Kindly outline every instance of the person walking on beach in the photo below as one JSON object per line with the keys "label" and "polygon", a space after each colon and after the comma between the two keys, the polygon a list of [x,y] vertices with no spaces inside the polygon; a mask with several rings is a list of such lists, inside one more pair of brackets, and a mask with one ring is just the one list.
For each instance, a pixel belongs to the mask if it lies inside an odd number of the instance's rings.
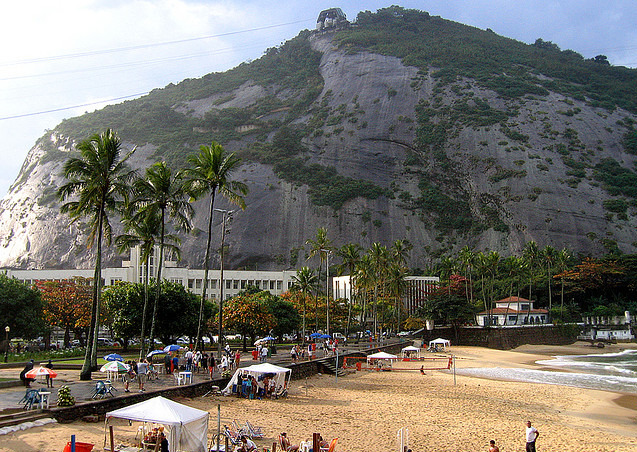
{"label": "person walking on beach", "polygon": [[527,421],[526,426],[527,424],[526,431],[526,452],[536,452],[535,442],[539,436],[539,432],[536,428],[532,426],[530,421]]}
{"label": "person walking on beach", "polygon": [[495,445],[495,441],[494,440],[490,440],[490,443],[489,452],[499,452],[499,447]]}

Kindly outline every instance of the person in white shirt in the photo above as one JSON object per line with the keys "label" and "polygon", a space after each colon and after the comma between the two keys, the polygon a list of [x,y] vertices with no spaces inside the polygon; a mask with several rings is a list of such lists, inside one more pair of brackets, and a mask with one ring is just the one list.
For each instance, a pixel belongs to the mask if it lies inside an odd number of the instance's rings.
{"label": "person in white shirt", "polygon": [[267,346],[263,346],[261,349],[261,362],[266,362],[268,355],[268,348]]}
{"label": "person in white shirt", "polygon": [[139,392],[143,392],[145,391],[144,386],[145,380],[147,379],[148,367],[148,363],[146,359],[142,359],[137,365],[138,382],[139,388]]}
{"label": "person in white shirt", "polygon": [[536,452],[535,444],[536,440],[539,436],[539,432],[536,428],[532,426],[530,421],[527,421],[526,425],[527,425],[525,433],[526,433],[526,452]]}

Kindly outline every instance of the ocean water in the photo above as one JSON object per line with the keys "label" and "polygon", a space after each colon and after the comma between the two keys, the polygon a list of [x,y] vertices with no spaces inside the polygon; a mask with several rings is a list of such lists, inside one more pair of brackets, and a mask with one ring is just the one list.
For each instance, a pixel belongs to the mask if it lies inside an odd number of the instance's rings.
{"label": "ocean water", "polygon": [[473,368],[457,369],[457,374],[487,378],[561,385],[618,392],[637,393],[637,350],[631,350],[618,353],[556,356],[552,359],[536,361],[537,364],[547,367],[554,367],[556,371],[539,370],[520,368]]}

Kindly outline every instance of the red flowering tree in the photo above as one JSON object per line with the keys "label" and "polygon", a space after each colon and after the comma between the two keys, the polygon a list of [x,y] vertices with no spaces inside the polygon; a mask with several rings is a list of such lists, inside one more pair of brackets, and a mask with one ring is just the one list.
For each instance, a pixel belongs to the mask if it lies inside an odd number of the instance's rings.
{"label": "red flowering tree", "polygon": [[35,285],[39,291],[44,304],[43,313],[47,322],[64,330],[64,344],[66,348],[69,344],[71,330],[79,337],[90,327],[91,317],[92,290],[90,280],[83,278],[77,278],[73,280],[53,281],[36,281]]}
{"label": "red flowering tree", "polygon": [[243,350],[247,351],[246,337],[249,336],[253,344],[257,335],[261,335],[267,333],[276,326],[276,320],[270,312],[266,302],[266,297],[270,295],[269,292],[259,292],[257,293],[242,293],[225,302],[223,310],[223,323],[227,329],[236,331],[242,335],[243,339]]}

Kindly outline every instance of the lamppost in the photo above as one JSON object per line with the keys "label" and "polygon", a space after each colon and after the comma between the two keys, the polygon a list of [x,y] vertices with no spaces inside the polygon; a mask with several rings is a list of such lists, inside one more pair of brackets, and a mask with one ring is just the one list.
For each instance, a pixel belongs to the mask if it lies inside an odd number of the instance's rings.
{"label": "lamppost", "polygon": [[6,347],[5,351],[4,362],[7,363],[8,361],[9,343],[9,336],[10,328],[8,325],[5,327],[6,339]]}
{"label": "lamppost", "polygon": [[329,256],[332,252],[330,250],[321,248],[320,251],[325,252],[326,256],[326,334],[330,334],[329,310]]}
{"label": "lamppost", "polygon": [[218,343],[218,357],[221,361],[222,353],[222,334],[223,330],[222,325],[222,319],[224,295],[224,281],[223,277],[224,267],[225,245],[226,225],[227,220],[236,210],[213,209],[216,211],[222,213],[222,229],[220,255],[220,287],[219,310]]}

